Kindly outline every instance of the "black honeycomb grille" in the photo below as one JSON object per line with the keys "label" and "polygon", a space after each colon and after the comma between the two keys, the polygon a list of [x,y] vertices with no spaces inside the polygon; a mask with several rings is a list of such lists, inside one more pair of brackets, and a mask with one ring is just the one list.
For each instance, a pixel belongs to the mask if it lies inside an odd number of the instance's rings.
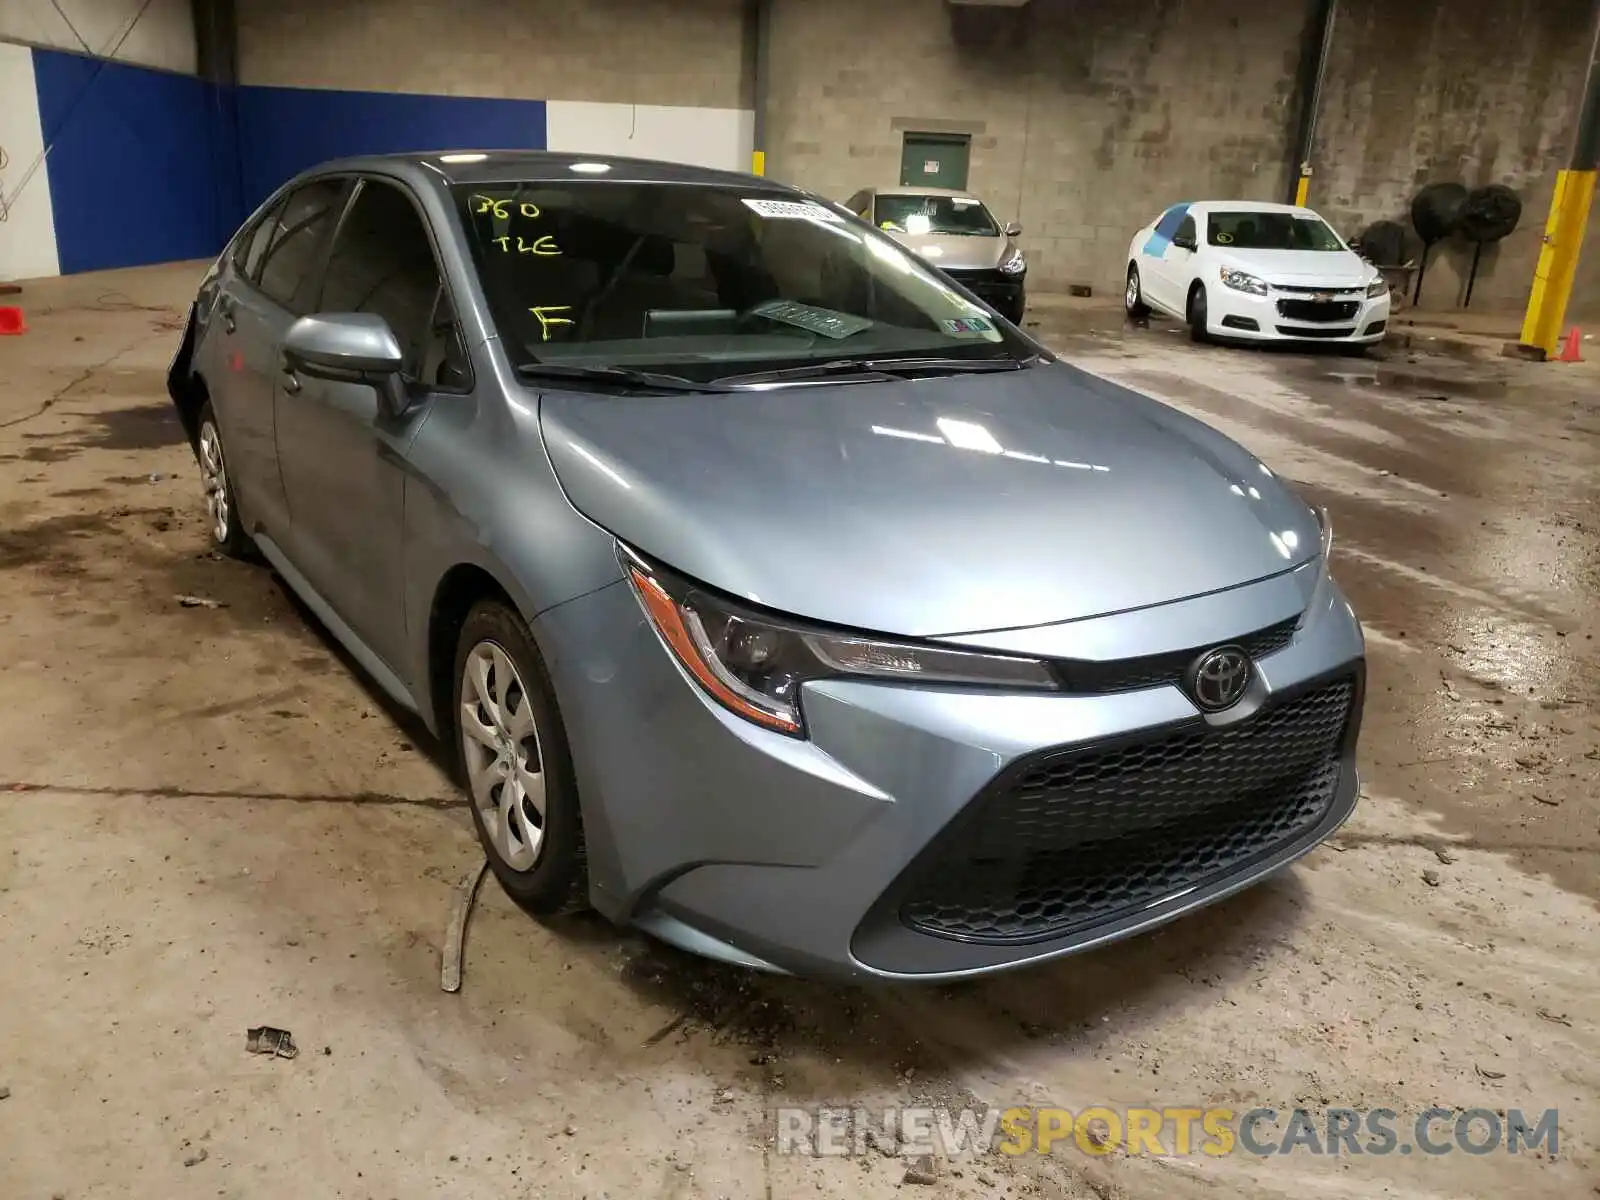
{"label": "black honeycomb grille", "polygon": [[[1103,662],[1077,661],[1057,661],[1056,667],[1068,692],[1101,694],[1136,690],[1171,684],[1180,684],[1187,669],[1208,646],[1156,655]],[[1234,640],[1254,661],[1281,650],[1292,640],[1298,620],[1297,616]]]}
{"label": "black honeycomb grille", "polygon": [[922,932],[976,942],[1012,943],[1059,937],[1120,919],[1182,889],[1205,886],[1235,874],[1312,829],[1326,814],[1336,797],[1356,683],[1345,678],[1264,710],[1241,725],[1189,728],[1142,743],[1098,750],[1048,754],[977,800],[957,832],[914,866],[900,909],[903,922]]}

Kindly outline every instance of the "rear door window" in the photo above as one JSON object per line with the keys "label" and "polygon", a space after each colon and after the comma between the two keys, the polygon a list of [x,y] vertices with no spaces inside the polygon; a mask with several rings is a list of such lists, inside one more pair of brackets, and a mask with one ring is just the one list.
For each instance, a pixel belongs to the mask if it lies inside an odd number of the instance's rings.
{"label": "rear door window", "polygon": [[296,312],[296,296],[316,265],[317,254],[330,225],[340,210],[346,185],[343,179],[319,179],[307,183],[290,194],[274,222],[273,236],[262,260],[258,285],[263,293],[290,310]]}
{"label": "rear door window", "polygon": [[235,270],[244,278],[254,281],[267,247],[278,228],[278,222],[283,210],[283,202],[281,199],[251,227],[243,232],[236,238],[233,259]]}
{"label": "rear door window", "polygon": [[1170,240],[1177,232],[1180,224],[1187,214],[1189,205],[1185,204],[1180,204],[1167,209],[1158,220],[1154,228],[1155,235]]}

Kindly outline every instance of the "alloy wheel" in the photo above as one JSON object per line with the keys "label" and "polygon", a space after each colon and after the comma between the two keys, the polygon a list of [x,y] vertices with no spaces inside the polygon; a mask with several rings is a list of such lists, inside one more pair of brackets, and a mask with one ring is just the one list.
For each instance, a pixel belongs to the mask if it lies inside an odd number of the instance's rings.
{"label": "alloy wheel", "polygon": [[495,851],[506,865],[517,871],[530,871],[539,859],[545,831],[546,809],[545,781],[538,732],[527,689],[508,652],[496,642],[484,640],[476,644],[467,657],[462,679],[459,728],[470,791],[482,825]]}
{"label": "alloy wheel", "polygon": [[212,422],[207,421],[202,425],[199,435],[199,462],[213,538],[219,544],[227,544],[231,530],[231,511],[228,495],[228,482],[219,433]]}

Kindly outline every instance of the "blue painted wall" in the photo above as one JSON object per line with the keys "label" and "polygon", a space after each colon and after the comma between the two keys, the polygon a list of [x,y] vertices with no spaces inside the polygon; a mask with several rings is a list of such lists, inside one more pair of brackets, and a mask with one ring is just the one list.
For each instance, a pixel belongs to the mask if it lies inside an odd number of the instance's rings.
{"label": "blue painted wall", "polygon": [[60,269],[67,273],[202,257],[215,253],[233,227],[239,201],[232,156],[233,138],[223,115],[218,90],[196,78],[49,50],[34,50],[34,69]]}
{"label": "blue painted wall", "polygon": [[323,160],[353,154],[460,148],[541,149],[547,145],[546,107],[537,101],[265,87],[218,87],[196,78],[51,50],[32,51],[60,269],[63,274],[213,256],[256,205],[288,177]]}
{"label": "blue painted wall", "polygon": [[288,177],[321,161],[352,154],[451,149],[544,149],[547,143],[546,109],[543,101],[247,86],[238,89],[238,137],[242,152],[244,201],[250,210]]}

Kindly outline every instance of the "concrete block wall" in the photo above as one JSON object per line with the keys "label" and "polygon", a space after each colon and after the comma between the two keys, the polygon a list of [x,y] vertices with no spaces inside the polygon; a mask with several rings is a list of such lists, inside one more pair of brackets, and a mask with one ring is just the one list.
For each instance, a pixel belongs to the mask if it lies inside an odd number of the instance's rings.
{"label": "concrete block wall", "polygon": [[544,101],[542,144],[554,149],[657,157],[740,170],[749,169],[753,118],[746,58],[747,28],[744,0],[589,0],[581,5],[554,0],[436,0],[399,6],[388,0],[237,0],[239,80],[245,86]]}
{"label": "concrete block wall", "polygon": [[904,131],[963,132],[971,136],[970,186],[1003,218],[1021,221],[1035,287],[1058,287],[1077,282],[1119,292],[1132,232],[1174,201],[1223,197],[1281,199],[1287,184],[1295,69],[1310,5],[1298,0],[1268,6],[1253,0],[1034,0],[1021,10],[955,9],[943,0],[775,0],[769,135],[769,173],[841,200],[861,186],[896,184]]}
{"label": "concrete block wall", "polygon": [[[1296,71],[1311,0],[1032,0],[1022,9],[966,8],[938,0],[773,0],[768,173],[841,199],[864,185],[897,183],[904,132],[966,132],[972,139],[971,182],[1004,219],[1021,220],[1035,287],[1119,288],[1130,233],[1174,200],[1214,197],[1283,198],[1289,183]],[[237,0],[240,117],[231,134],[243,163],[229,168],[245,204],[326,145],[284,146],[283,133],[322,127],[305,113],[355,114],[321,133],[378,134],[376,149],[427,137],[659,157],[746,170],[753,122],[747,0],[411,0]],[[1508,182],[1526,202],[1522,228],[1485,257],[1474,306],[1516,313],[1524,305],[1556,169],[1567,160],[1590,27],[1591,0],[1341,1],[1311,182],[1313,201],[1348,235],[1377,217],[1400,217],[1421,181]],[[42,274],[166,251],[183,239],[164,235],[145,246],[80,246],[94,223],[69,221],[66,256],[57,244],[52,189],[77,197],[103,162],[91,143],[137,108],[146,141],[193,136],[191,109],[212,101],[126,72],[136,63],[165,78],[192,78],[196,50],[187,1],[125,0],[9,0],[0,6],[0,277]],[[1427,306],[1453,307],[1463,286],[1466,252],[1448,248],[1430,268]],[[177,205],[130,159],[125,174],[149,193],[151,229],[173,224],[205,189],[186,185]],[[1573,314],[1600,320],[1600,222],[1592,221]],[[58,106],[94,84],[94,104],[67,103],[47,169],[41,96]],[[67,58],[108,52],[120,39],[118,74],[82,73]],[[270,153],[250,158],[250,123],[278,131]],[[211,222],[226,226],[239,205],[218,196]]]}
{"label": "concrete block wall", "polygon": [[[1410,200],[1425,183],[1455,181],[1471,188],[1497,182],[1515,188],[1525,204],[1519,228],[1503,242],[1486,249],[1474,289],[1473,309],[1519,311],[1526,305],[1557,170],[1568,162],[1593,32],[1592,0],[1494,0],[1480,4],[1452,0],[1340,0],[1316,144],[1310,202],[1345,231],[1379,218],[1407,221]],[[1424,283],[1423,308],[1446,309],[1460,305],[1472,255],[1466,246],[1447,244],[1434,250]],[[1600,222],[1593,220],[1572,312],[1600,318]]]}

